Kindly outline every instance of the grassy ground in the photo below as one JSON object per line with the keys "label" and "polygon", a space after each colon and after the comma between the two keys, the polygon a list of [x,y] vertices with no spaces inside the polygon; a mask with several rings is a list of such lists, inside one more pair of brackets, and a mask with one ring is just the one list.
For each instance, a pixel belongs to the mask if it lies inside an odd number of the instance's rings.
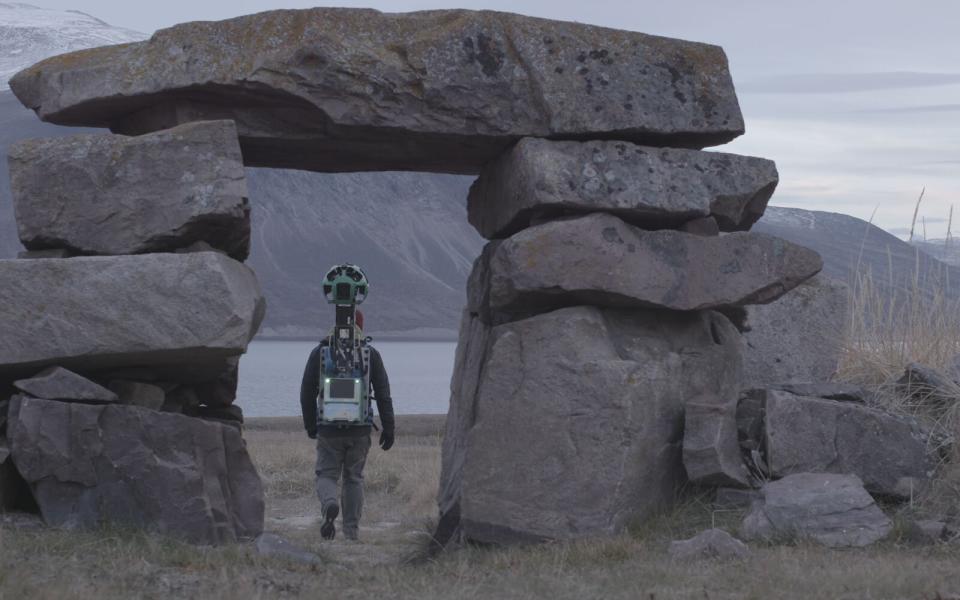
{"label": "grassy ground", "polygon": [[202,549],[153,536],[117,530],[82,533],[50,531],[7,518],[0,526],[0,599],[117,598],[544,598],[960,598],[960,547],[948,545],[916,548],[892,540],[865,550],[834,551],[812,546],[755,547],[753,559],[743,562],[674,563],[665,554],[669,540],[689,536],[713,524],[734,530],[742,515],[734,512],[712,512],[707,498],[692,492],[678,510],[614,539],[507,549],[466,548],[426,562],[408,562],[424,548],[428,525],[435,518],[433,500],[439,473],[439,440],[437,419],[409,419],[399,427],[406,433],[389,453],[373,448],[367,468],[367,498],[360,543],[320,541],[312,478],[313,448],[293,419],[254,420],[245,436],[264,479],[267,496],[267,528],[322,556],[322,566],[307,566],[260,557],[247,545]]}

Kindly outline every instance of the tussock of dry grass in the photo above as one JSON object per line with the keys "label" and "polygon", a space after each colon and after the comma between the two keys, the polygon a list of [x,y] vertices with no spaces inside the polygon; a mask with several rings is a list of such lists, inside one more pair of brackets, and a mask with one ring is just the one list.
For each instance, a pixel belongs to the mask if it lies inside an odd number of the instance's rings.
{"label": "tussock of dry grass", "polygon": [[916,277],[907,285],[896,288],[891,280],[888,287],[900,290],[891,298],[881,291],[881,287],[870,273],[860,275],[850,293],[851,317],[837,379],[862,385],[873,392],[873,404],[879,408],[916,417],[928,427],[930,452],[941,460],[934,484],[919,498],[920,510],[942,517],[947,509],[960,503],[960,427],[960,386],[952,383],[949,376],[943,377],[948,384],[935,394],[908,389],[896,383],[909,363],[919,363],[945,374],[949,373],[953,360],[960,352],[960,298],[948,296],[949,280],[926,282]]}

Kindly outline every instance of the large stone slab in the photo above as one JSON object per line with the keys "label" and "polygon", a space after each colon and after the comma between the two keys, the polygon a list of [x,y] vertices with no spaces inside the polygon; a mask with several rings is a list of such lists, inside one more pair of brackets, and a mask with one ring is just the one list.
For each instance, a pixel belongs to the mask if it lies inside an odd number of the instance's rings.
{"label": "large stone slab", "polygon": [[525,138],[509,151],[485,167],[471,189],[468,202],[468,219],[487,238],[507,237],[535,222],[562,215],[602,211],[614,213],[627,222],[648,228],[678,227],[688,221],[713,216],[722,231],[748,230],[761,216],[779,180],[774,162],[769,160],[732,154],[668,148],[651,148],[620,141],[575,142]]}
{"label": "large stone slab", "polygon": [[247,267],[217,252],[182,254],[150,254],[134,256],[57,259],[0,260],[0,380],[31,376],[45,366],[57,365],[86,374],[94,371],[124,367],[148,366],[158,377],[170,381],[206,381],[217,377],[227,369],[229,358],[243,353],[259,326],[266,307],[254,273]]}
{"label": "large stone slab", "polygon": [[812,473],[799,473],[767,484],[761,489],[762,499],[754,502],[741,527],[741,535],[747,540],[788,541],[799,539],[809,539],[830,547],[857,547],[869,545],[885,537],[892,529],[892,521],[883,513],[855,475]]}
{"label": "large stone slab", "polygon": [[20,240],[30,250],[64,248],[79,254],[129,254],[175,250],[202,240],[242,261],[249,255],[250,219],[245,176],[235,125],[230,121],[218,121],[190,124],[138,137],[98,134],[20,141],[11,146],[8,156],[13,200]]}
{"label": "large stone slab", "polygon": [[505,240],[490,242],[475,266],[468,285],[468,304],[473,312],[492,311],[517,312],[575,304],[696,310],[771,302],[822,269],[822,260],[816,252],[771,236],[745,231],[717,237],[706,237],[670,230],[648,231],[637,228],[610,214],[596,213],[581,217],[549,222],[522,231]]}
{"label": "large stone slab", "polygon": [[109,126],[117,132],[143,133],[190,121],[226,118],[236,120],[247,165],[328,171],[415,170],[474,173],[521,137],[613,138],[656,145],[699,147],[724,143],[743,133],[744,126],[723,49],[714,46],[587,25],[496,12],[459,10],[388,14],[372,10],[320,8],[271,11],[223,21],[187,23],[157,32],[146,42],[85,50],[48,59],[17,74],[9,83],[20,100],[49,122],[72,125]]}
{"label": "large stone slab", "polygon": [[927,436],[920,426],[911,419],[892,415],[854,403],[799,396],[777,390],[767,390],[765,401],[765,438],[766,458],[771,474],[776,477],[805,472],[821,472],[857,475],[870,493],[902,498],[908,498],[919,493],[932,474],[935,465],[927,448]]}
{"label": "large stone slab", "polygon": [[46,523],[54,527],[75,528],[114,523],[166,534],[197,543],[216,544],[257,537],[263,529],[264,503],[262,484],[239,432],[233,428],[184,416],[119,405],[89,405],[33,399],[18,396],[11,405],[10,441],[13,461],[31,489]]}
{"label": "large stone slab", "polygon": [[14,386],[19,390],[33,397],[48,400],[75,401],[89,403],[113,403],[119,400],[118,395],[112,391],[75,373],[61,367],[55,366],[43,370],[31,378],[13,382]]}
{"label": "large stone slab", "polygon": [[743,334],[747,344],[745,358],[745,383],[754,386],[792,382],[806,383],[827,381],[835,374],[845,342],[844,333],[848,329],[849,306],[849,289],[845,283],[827,277],[821,274],[801,284],[774,302],[761,306],[749,306],[747,324],[750,329]]}
{"label": "large stone slab", "polygon": [[501,543],[611,535],[622,530],[628,522],[649,517],[672,504],[676,486],[684,480],[681,453],[684,401],[707,391],[735,400],[739,384],[739,334],[724,316],[714,312],[681,313],[664,311],[599,309],[595,307],[571,307],[490,328],[468,313],[463,323],[445,435],[439,504],[443,515],[458,515],[464,537],[482,542]]}

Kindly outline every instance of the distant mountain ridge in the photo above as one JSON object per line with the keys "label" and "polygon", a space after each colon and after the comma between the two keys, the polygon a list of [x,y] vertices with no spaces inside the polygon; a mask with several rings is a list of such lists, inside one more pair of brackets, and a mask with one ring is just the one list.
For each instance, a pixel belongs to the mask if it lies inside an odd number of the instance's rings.
{"label": "distant mountain ridge", "polygon": [[10,77],[23,68],[51,56],[90,47],[125,43],[143,40],[150,36],[139,32],[115,27],[80,11],[64,11],[47,9],[24,3],[0,3],[0,90],[9,89],[8,84]]}

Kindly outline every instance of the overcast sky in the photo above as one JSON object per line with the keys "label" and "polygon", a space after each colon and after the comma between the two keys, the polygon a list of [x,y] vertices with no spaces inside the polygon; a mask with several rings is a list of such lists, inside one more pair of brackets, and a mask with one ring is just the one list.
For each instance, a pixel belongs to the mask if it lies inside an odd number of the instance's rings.
{"label": "overcast sky", "polygon": [[[333,5],[371,7],[392,12],[441,8],[486,8],[595,24],[719,44],[726,49],[747,125],[747,134],[722,149],[775,159],[782,177],[773,204],[848,213],[868,220],[876,209],[875,222],[891,231],[908,230],[917,195],[926,187],[921,213],[926,219],[928,237],[943,237],[950,204],[956,204],[956,232],[960,226],[960,1],[954,0],[662,0],[651,1],[463,0],[405,0],[354,2],[343,0]],[[148,33],[183,21],[221,19],[270,9],[316,6],[315,2],[288,1],[275,3],[253,0],[167,0],[147,3],[113,0],[33,0],[34,5],[84,11],[111,24]]]}

